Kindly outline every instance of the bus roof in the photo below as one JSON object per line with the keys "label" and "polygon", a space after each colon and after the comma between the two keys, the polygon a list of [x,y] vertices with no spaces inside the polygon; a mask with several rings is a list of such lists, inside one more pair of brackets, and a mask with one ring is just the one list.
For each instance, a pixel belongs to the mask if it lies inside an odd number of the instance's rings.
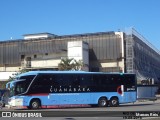
{"label": "bus roof", "polygon": [[83,74],[81,73],[90,74],[122,74],[120,75],[127,74],[133,74],[131,73],[127,73],[113,72],[93,72],[79,71],[28,71],[30,72],[23,73],[17,76],[18,77],[31,75],[35,75],[43,73],[52,73],[52,74],[56,73],[63,74],[61,73],[68,74],[66,73],[79,74]]}

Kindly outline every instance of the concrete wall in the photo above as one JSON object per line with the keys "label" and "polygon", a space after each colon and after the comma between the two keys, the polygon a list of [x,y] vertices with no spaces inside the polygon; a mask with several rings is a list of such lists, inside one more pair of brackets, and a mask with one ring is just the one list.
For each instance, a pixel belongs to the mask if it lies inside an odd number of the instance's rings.
{"label": "concrete wall", "polygon": [[107,67],[105,68],[109,67],[107,68],[114,67],[120,67],[121,71],[121,72],[125,72],[125,66],[124,62],[125,64],[124,59],[124,33],[122,32],[115,32],[115,34],[119,36],[120,40],[119,38],[121,46],[121,48],[119,52],[123,55],[121,55],[122,59],[117,61],[118,62],[105,62],[107,63],[104,62],[100,63],[102,67]]}
{"label": "concrete wall", "polygon": [[82,41],[75,41],[71,42],[68,42],[68,58],[73,58],[78,61],[81,60],[82,60],[85,66],[84,66],[83,70],[88,71],[89,71],[89,67],[88,69],[89,63],[89,51],[88,44]]}
{"label": "concrete wall", "polygon": [[35,60],[31,61],[31,64],[32,68],[52,68],[50,67],[57,68],[58,67],[58,63],[60,63],[60,59],[54,60],[55,59],[52,59],[48,60]]}
{"label": "concrete wall", "polygon": [[[121,61],[118,62],[113,62],[105,63],[101,63],[101,66],[104,67],[121,67],[123,69],[125,67],[123,65],[125,64]],[[125,71],[123,71],[123,72],[124,72]]]}
{"label": "concrete wall", "polygon": [[2,71],[11,72],[15,72],[20,70],[18,69],[22,67],[20,66],[16,66],[18,67],[0,67],[0,71],[1,71],[4,72]]}

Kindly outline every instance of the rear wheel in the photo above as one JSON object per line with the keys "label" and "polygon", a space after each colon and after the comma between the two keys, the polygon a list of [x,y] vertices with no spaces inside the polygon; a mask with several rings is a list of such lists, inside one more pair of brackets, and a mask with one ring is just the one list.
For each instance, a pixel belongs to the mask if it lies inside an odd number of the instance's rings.
{"label": "rear wheel", "polygon": [[105,107],[109,104],[108,103],[106,98],[100,98],[98,101],[98,106],[101,107]]}
{"label": "rear wheel", "polygon": [[40,108],[41,104],[40,106],[40,100],[37,99],[33,99],[30,104],[30,108],[32,109],[36,109]]}
{"label": "rear wheel", "polygon": [[110,99],[109,104],[111,107],[115,107],[119,106],[119,102],[118,98],[114,97]]}

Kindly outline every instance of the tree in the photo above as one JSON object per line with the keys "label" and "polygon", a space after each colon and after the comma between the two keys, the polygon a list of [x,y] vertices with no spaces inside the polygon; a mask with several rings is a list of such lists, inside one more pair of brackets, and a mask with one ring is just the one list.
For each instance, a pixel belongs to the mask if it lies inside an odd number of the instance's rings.
{"label": "tree", "polygon": [[82,69],[84,65],[82,60],[77,61],[77,60],[74,59],[74,70],[82,70]]}
{"label": "tree", "polygon": [[80,60],[78,61],[73,58],[64,58],[62,59],[61,60],[61,61],[58,65],[58,69],[61,70],[81,70],[83,66],[83,64],[82,60]]}

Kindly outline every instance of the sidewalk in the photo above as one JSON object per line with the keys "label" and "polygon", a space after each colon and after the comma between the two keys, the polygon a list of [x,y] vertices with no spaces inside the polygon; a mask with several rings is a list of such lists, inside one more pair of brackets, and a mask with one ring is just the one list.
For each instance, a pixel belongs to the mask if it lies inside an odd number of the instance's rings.
{"label": "sidewalk", "polygon": [[125,103],[129,105],[136,104],[149,104],[160,103],[160,99],[154,100],[144,99],[140,99],[142,100],[137,100],[136,102],[132,103]]}

